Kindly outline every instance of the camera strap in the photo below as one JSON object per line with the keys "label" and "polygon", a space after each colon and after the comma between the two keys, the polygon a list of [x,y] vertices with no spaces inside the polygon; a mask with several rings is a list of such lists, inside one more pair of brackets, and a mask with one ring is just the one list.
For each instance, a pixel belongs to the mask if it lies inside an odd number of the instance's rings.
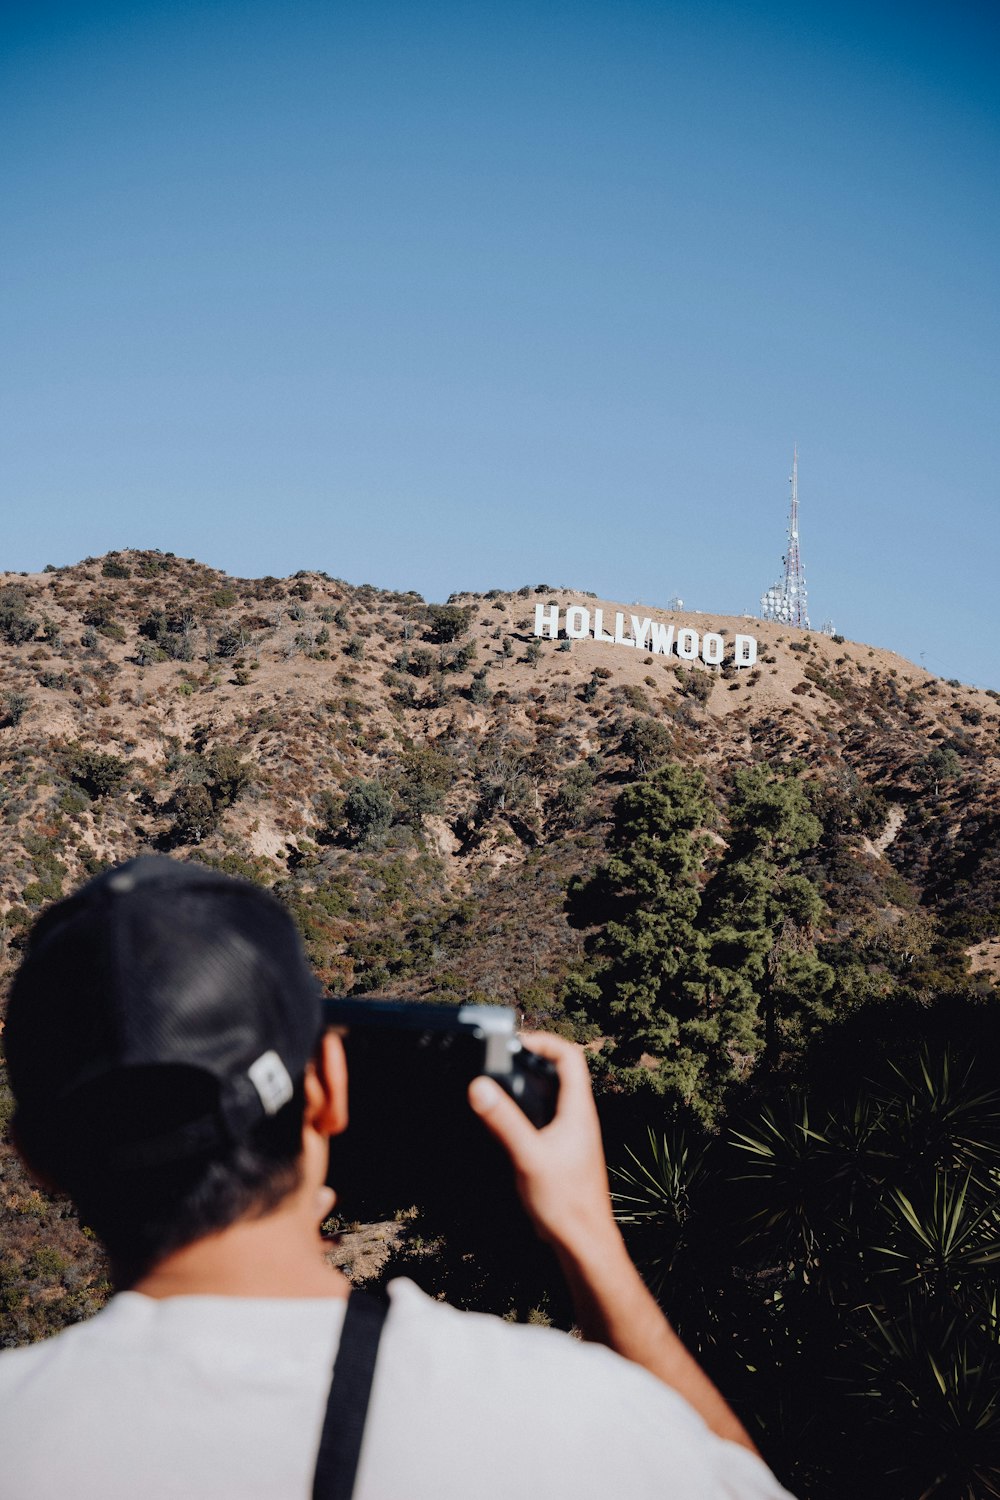
{"label": "camera strap", "polygon": [[349,1500],[353,1493],[380,1337],[388,1310],[387,1305],[364,1293],[353,1291],[348,1297],[322,1431],[312,1492],[313,1500]]}

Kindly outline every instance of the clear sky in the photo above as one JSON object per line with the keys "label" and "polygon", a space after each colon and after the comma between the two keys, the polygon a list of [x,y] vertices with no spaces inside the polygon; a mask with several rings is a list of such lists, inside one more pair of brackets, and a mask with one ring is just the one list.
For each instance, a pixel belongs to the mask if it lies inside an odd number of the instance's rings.
{"label": "clear sky", "polygon": [[994,3],[897,4],[539,0],[516,4],[269,0],[54,5],[5,3],[0,36],[0,402],[1,567],[33,570],[122,546],[157,546],[247,576],[309,568],[441,599],[454,590],[550,582],[656,605],[679,593],[693,609],[749,611],[781,568],[792,444],[799,443],[802,544],[814,625],[829,616],[847,636],[896,649],[940,674],[999,689],[1000,444],[998,27]]}

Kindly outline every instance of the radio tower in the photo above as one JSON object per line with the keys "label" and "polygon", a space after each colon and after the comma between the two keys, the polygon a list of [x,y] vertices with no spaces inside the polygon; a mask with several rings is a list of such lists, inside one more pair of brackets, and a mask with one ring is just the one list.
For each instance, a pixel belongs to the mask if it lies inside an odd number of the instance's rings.
{"label": "radio tower", "polygon": [[807,594],[805,578],[802,567],[799,543],[798,508],[797,446],[793,450],[793,467],[790,482],[792,488],[787,550],[784,560],[784,578],[765,591],[761,598],[760,618],[808,629]]}

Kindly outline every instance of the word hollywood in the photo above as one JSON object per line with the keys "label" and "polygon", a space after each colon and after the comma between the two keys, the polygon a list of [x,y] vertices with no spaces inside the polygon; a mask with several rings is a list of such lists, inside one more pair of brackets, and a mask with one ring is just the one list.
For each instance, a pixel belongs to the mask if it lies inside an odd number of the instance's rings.
{"label": "word hollywood", "polygon": [[[615,612],[613,634],[604,629],[604,610],[597,606],[592,613],[587,607],[576,604],[566,607],[564,624],[560,627],[560,606],[536,604],[534,634],[539,637],[558,638],[561,627],[570,640],[592,637],[596,640],[664,655],[675,654],[683,660],[693,661],[700,658],[706,665],[721,665],[725,652],[725,642],[722,633],[707,632],[702,636],[689,626],[680,628],[644,617],[629,615],[630,633],[626,632],[624,611]],[[735,634],[731,656],[736,667],[752,667],[757,659],[757,639],[749,635]]]}

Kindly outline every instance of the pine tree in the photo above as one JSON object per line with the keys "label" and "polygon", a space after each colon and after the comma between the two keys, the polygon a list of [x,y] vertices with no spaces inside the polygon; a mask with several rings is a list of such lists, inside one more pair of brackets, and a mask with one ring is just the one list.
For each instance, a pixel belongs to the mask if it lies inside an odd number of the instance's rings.
{"label": "pine tree", "polygon": [[602,962],[594,980],[572,982],[567,998],[580,1004],[583,1015],[616,1040],[612,1060],[614,1069],[643,1070],[632,1078],[658,1089],[672,1087],[689,1096],[694,1090],[698,1070],[688,1055],[677,1056],[681,1022],[696,1007],[703,944],[696,926],[701,902],[700,879],[708,844],[703,832],[713,815],[702,774],[670,763],[652,776],[628,786],[615,803],[610,858],[592,882],[577,885],[572,894],[582,911],[612,915],[590,946]]}
{"label": "pine tree", "polygon": [[783,1040],[794,1039],[809,1011],[820,1010],[833,982],[833,972],[816,957],[813,936],[823,911],[823,903],[814,885],[798,871],[799,856],[816,845],[823,829],[810,808],[806,786],[792,778],[777,779],[762,767],[735,772],[729,809],[728,849],[706,891],[702,917],[707,950],[706,982],[712,995],[707,1008],[714,1018],[716,1036],[738,1074],[741,1058],[749,1065],[763,1047],[773,1053]]}
{"label": "pine tree", "polygon": [[579,1005],[578,1015],[614,1041],[605,1061],[617,1081],[676,1095],[708,1122],[717,1117],[728,1089],[749,1074],[762,1052],[793,1044],[823,1013],[834,975],[816,956],[813,936],[824,910],[818,891],[798,870],[799,856],[817,842],[822,832],[803,785],[756,767],[734,774],[726,849],[705,881],[710,842],[704,832],[716,818],[701,773],[672,764],[626,788],[615,805],[609,860],[592,880],[571,886],[571,901],[584,924],[605,924],[588,945],[599,962],[592,978],[577,977],[567,988],[568,1003]]}

